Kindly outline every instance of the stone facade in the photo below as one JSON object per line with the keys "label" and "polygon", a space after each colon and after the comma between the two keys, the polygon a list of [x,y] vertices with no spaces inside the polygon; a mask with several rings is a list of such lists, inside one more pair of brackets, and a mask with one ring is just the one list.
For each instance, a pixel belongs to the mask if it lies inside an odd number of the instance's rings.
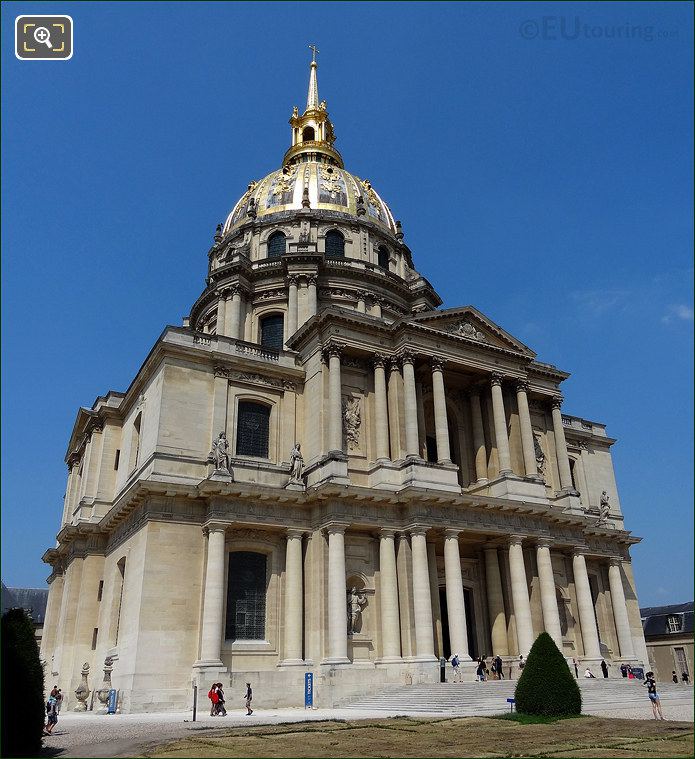
{"label": "stone facade", "polygon": [[[325,707],[391,684],[438,680],[438,658],[458,653],[471,680],[475,656],[498,654],[511,665],[547,629],[566,656],[596,666],[602,657],[610,663],[647,661],[629,549],[637,541],[624,527],[605,425],[562,413],[560,385],[570,375],[538,360],[532,350],[471,306],[445,309],[430,283],[416,271],[400,225],[369,182],[345,172],[324,103],[318,101],[314,61],[306,111],[292,115],[292,143],[280,170],[252,184],[214,236],[205,289],[181,327],[166,327],[125,393],[109,392],[78,412],[66,458],[69,473],[58,544],[43,556],[53,569],[41,653],[71,705],[85,661],[99,674],[107,656],[113,659],[112,682],[121,691],[123,712],[189,708],[192,680],[200,683],[202,698],[215,679],[238,689],[249,679],[264,707],[302,704],[304,671],[314,671],[317,702]],[[229,463],[211,450],[223,431],[228,442]],[[297,441],[302,461],[296,469]]]}

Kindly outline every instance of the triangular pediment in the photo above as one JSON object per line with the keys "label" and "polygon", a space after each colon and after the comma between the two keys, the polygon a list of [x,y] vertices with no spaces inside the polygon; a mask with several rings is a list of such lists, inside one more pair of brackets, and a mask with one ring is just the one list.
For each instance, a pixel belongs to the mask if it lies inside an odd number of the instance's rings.
{"label": "triangular pediment", "polygon": [[536,355],[530,348],[513,336],[472,306],[467,306],[432,312],[425,312],[409,318],[409,322],[418,324],[455,337],[517,352],[532,357]]}

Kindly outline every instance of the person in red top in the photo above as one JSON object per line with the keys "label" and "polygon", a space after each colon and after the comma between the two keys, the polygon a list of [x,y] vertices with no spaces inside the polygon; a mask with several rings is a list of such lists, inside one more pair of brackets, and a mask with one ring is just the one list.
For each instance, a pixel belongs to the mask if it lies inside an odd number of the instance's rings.
{"label": "person in red top", "polygon": [[217,716],[217,706],[219,699],[217,691],[217,683],[214,683],[209,692],[208,697],[211,701],[211,707],[210,716]]}

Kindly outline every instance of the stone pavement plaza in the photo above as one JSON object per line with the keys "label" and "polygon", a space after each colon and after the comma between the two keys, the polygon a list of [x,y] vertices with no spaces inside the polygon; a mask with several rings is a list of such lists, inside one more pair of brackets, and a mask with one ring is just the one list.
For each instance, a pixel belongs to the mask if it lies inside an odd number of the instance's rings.
{"label": "stone pavement plaza", "polygon": [[[230,709],[227,717],[210,717],[209,712],[199,712],[195,723],[191,721],[192,712],[103,715],[92,713],[62,713],[55,734],[44,740],[45,748],[63,750],[60,756],[79,757],[137,756],[153,745],[197,735],[215,735],[221,730],[240,726],[344,720],[353,721],[400,716],[419,718],[445,719],[456,717],[488,716],[506,711],[506,686],[512,687],[516,683],[491,682],[484,684],[464,684],[458,687],[468,694],[479,692],[481,697],[473,703],[466,699],[459,699],[459,705],[452,701],[445,705],[441,702],[430,711],[422,711],[424,703],[413,703],[412,708],[401,706],[390,710],[376,706],[305,710],[301,708],[292,708],[264,710],[259,699],[252,717],[246,717],[242,700],[226,702]],[[651,718],[651,709],[646,695],[638,685],[611,683],[609,690],[603,693],[603,681],[589,684],[581,683],[584,702],[583,714],[596,716],[639,720]],[[693,722],[693,690],[683,687],[671,689],[665,687],[662,703],[664,714],[668,720]],[[623,698],[613,696],[616,686],[626,690]],[[495,705],[496,691],[499,696]]]}

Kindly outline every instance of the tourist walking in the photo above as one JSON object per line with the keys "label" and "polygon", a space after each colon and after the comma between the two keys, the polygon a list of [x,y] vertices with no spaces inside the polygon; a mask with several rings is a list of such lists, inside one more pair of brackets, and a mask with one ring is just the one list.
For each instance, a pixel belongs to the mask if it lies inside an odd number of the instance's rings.
{"label": "tourist walking", "polygon": [[578,680],[578,663],[575,657],[572,660],[575,673],[575,676]]}
{"label": "tourist walking", "polygon": [[648,690],[648,696],[650,700],[652,708],[654,719],[659,719],[664,720],[661,708],[660,699],[656,686],[653,672],[649,671],[646,675],[646,678],[642,685],[646,685]]}
{"label": "tourist walking", "polygon": [[481,657],[478,661],[476,672],[476,681],[483,682],[485,681],[485,666],[484,659]]}
{"label": "tourist walking", "polygon": [[501,657],[497,654],[494,659],[494,665],[497,675],[498,680],[504,679],[503,667],[503,663]]}
{"label": "tourist walking", "polygon": [[675,670],[673,671],[672,672],[672,681],[674,684],[678,684],[679,680]]}
{"label": "tourist walking", "polygon": [[57,691],[55,696],[56,700],[56,709],[58,714],[60,714],[63,698],[62,693],[60,688],[56,688]]}
{"label": "tourist walking", "polygon": [[602,660],[601,665],[600,665],[602,670],[603,676],[604,678],[608,678],[609,675],[608,671],[608,667],[605,661],[606,660]]}
{"label": "tourist walking", "polygon": [[620,671],[623,678],[627,678],[628,674],[628,668],[627,664],[623,662],[620,667]]}
{"label": "tourist walking", "polygon": [[689,683],[689,676],[687,672],[683,672],[682,675],[682,682],[686,684],[687,686]]}
{"label": "tourist walking", "polygon": [[45,734],[51,734],[58,721],[58,717],[57,700],[53,690],[46,704],[47,722],[45,729]]}
{"label": "tourist walking", "polygon": [[247,712],[246,716],[252,715],[253,711],[251,708],[252,694],[252,690],[251,685],[248,681],[245,686],[247,686],[245,696],[244,696]]}
{"label": "tourist walking", "polygon": [[217,716],[217,706],[218,700],[217,687],[217,683],[213,683],[212,687],[208,693],[208,697],[211,701],[211,705],[210,716]]}
{"label": "tourist walking", "polygon": [[458,654],[454,654],[454,655],[451,659],[451,663],[453,670],[453,682],[461,682],[460,664],[460,660]]}
{"label": "tourist walking", "polygon": [[219,716],[228,716],[224,705],[225,703],[224,693],[222,683],[217,683],[216,696],[217,694],[216,714]]}

